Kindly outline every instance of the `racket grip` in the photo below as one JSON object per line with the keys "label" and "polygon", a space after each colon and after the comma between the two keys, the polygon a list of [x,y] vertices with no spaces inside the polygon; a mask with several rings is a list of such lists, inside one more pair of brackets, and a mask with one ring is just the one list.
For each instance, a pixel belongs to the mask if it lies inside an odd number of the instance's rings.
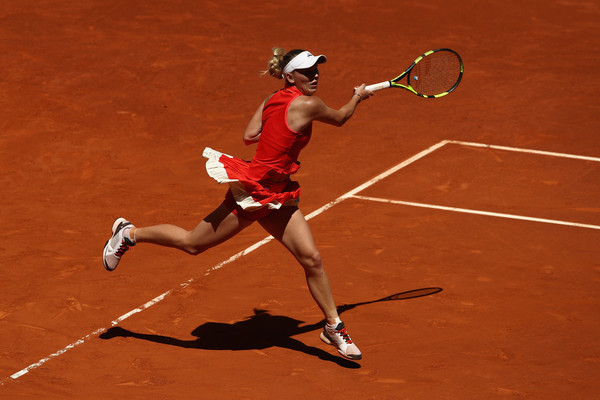
{"label": "racket grip", "polygon": [[385,81],[379,83],[366,86],[365,89],[371,91],[375,91],[387,88],[389,88],[391,85],[390,81]]}

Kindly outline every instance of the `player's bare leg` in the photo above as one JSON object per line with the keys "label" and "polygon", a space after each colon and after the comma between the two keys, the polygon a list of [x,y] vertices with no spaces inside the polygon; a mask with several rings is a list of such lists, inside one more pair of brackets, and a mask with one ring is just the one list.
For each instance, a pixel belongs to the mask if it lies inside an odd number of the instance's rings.
{"label": "player's bare leg", "polygon": [[327,276],[322,264],[321,256],[314,242],[313,236],[309,226],[301,211],[296,207],[282,207],[282,208],[259,220],[259,222],[271,235],[282,243],[296,258],[304,269],[308,287],[312,296],[322,311],[327,321],[320,338],[326,343],[334,345],[343,356],[355,360],[361,359],[361,354],[356,345],[352,342],[343,322],[340,320]]}
{"label": "player's bare leg", "polygon": [[116,268],[123,254],[138,243],[148,243],[175,248],[193,255],[199,254],[207,249],[225,241],[250,225],[254,221],[234,215],[225,204],[221,205],[203,220],[192,230],[187,230],[178,226],[167,224],[138,228],[123,218],[117,219],[113,225],[113,236],[106,242],[103,253],[103,262],[106,269],[112,271]]}
{"label": "player's bare leg", "polygon": [[134,229],[133,234],[136,243],[150,243],[179,249],[193,255],[199,254],[211,247],[223,242],[234,236],[242,230],[252,224],[252,220],[246,219],[233,214],[225,204],[222,204],[203,220],[192,230],[187,230],[177,226],[166,224]]}

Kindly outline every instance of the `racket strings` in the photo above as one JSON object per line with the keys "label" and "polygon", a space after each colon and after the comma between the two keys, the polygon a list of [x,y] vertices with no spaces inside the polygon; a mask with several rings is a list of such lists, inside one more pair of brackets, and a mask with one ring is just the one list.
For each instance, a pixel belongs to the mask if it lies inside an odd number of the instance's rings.
{"label": "racket strings", "polygon": [[428,96],[438,95],[449,91],[458,83],[461,73],[461,63],[460,59],[456,54],[446,51],[440,51],[425,57],[415,64],[408,77],[408,83],[414,90],[423,95]]}

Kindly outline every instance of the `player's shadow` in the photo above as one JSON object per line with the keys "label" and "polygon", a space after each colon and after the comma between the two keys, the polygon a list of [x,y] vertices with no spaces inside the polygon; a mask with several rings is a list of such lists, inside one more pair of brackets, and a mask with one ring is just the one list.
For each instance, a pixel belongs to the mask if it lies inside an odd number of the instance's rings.
{"label": "player's shadow", "polygon": [[[254,309],[254,315],[243,320],[231,324],[214,322],[207,322],[197,327],[191,333],[196,339],[184,340],[166,336],[133,332],[120,327],[112,327],[99,336],[103,339],[111,339],[115,337],[131,337],[152,342],[185,348],[212,350],[243,350],[264,349],[272,347],[279,347],[302,352],[326,361],[333,362],[345,368],[360,368],[360,364],[332,354],[321,349],[307,345],[291,336],[322,329],[324,320],[308,325],[299,326],[304,322],[285,316],[271,315],[267,310]],[[338,306],[338,310],[340,314],[361,305],[384,301],[408,299],[430,295],[440,292],[442,288],[426,288],[396,294],[382,299]]]}

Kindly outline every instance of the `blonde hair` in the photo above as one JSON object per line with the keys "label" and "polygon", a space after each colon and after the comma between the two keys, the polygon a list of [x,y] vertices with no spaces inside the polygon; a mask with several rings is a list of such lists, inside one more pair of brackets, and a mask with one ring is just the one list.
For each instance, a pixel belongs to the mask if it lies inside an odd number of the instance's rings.
{"label": "blonde hair", "polygon": [[295,49],[290,51],[286,53],[284,49],[280,47],[275,47],[271,49],[273,54],[268,62],[268,66],[267,70],[262,72],[262,76],[268,74],[278,79],[283,79],[282,72],[286,65],[297,55],[305,50],[299,49]]}

